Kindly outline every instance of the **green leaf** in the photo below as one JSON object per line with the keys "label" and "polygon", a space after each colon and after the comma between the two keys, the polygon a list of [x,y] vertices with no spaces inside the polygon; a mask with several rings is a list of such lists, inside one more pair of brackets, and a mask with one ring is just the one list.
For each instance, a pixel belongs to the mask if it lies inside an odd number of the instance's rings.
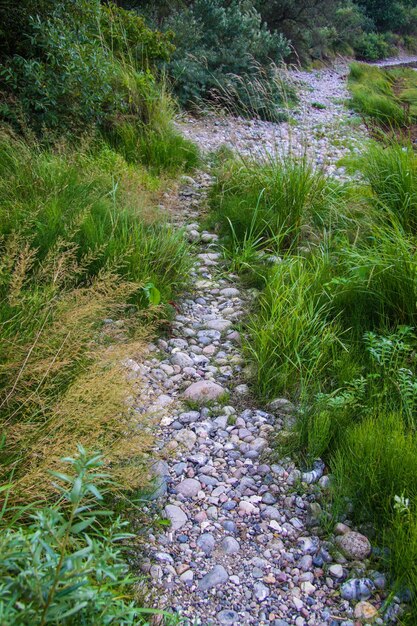
{"label": "green leaf", "polygon": [[149,282],[143,288],[144,291],[148,299],[149,303],[156,306],[160,303],[161,299],[161,294],[160,292],[153,283]]}
{"label": "green leaf", "polygon": [[71,527],[70,532],[74,534],[77,534],[81,532],[93,524],[96,518],[97,517],[93,516],[91,517],[83,520],[75,524]]}

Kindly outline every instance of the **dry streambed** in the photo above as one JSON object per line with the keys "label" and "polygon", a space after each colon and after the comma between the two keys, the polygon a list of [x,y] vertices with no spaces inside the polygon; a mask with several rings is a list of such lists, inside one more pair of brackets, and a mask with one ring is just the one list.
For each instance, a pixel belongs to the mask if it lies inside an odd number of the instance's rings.
{"label": "dry streambed", "polygon": [[[192,279],[193,291],[182,298],[172,325],[172,335],[152,346],[149,358],[144,363],[126,362],[133,375],[147,381],[146,391],[137,400],[138,410],[155,416],[158,423],[158,459],[153,468],[157,487],[153,498],[171,524],[167,532],[149,536],[149,552],[141,567],[152,578],[152,604],[181,615],[188,624],[272,624],[276,626],[352,626],[363,623],[396,623],[401,601],[396,597],[388,608],[384,604],[386,582],[383,573],[372,570],[371,559],[372,547],[367,538],[350,527],[348,520],[336,525],[330,536],[322,531],[323,512],[319,502],[330,482],[319,461],[311,471],[302,473],[288,457],[277,461],[270,446],[274,432],[287,428],[293,417],[293,407],[285,398],[278,398],[266,408],[254,406],[245,381],[245,363],[240,347],[239,322],[249,309],[251,293],[243,290],[237,277],[227,274],[215,234],[200,230],[198,212],[211,179],[203,174],[196,180],[186,178],[173,207],[176,221],[185,222],[187,235],[198,247]],[[346,172],[337,165],[340,158],[358,147],[365,137],[365,128],[342,106],[348,95],[345,87],[346,65],[329,70],[294,73],[293,79],[301,85],[300,107],[294,116],[298,125],[210,117],[198,119],[185,118],[177,125],[207,152],[225,144],[247,155],[256,156],[291,149],[300,154],[305,152],[316,162],[342,178]]]}

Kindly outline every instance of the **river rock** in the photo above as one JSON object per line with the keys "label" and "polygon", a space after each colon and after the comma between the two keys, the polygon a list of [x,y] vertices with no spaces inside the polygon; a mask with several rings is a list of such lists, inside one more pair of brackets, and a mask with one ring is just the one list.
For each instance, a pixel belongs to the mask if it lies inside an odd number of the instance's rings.
{"label": "river rock", "polygon": [[186,497],[189,498],[193,497],[197,495],[201,488],[201,484],[198,480],[191,478],[187,478],[177,485],[176,489],[177,493],[181,494]]}
{"label": "river rock", "polygon": [[355,618],[363,621],[368,623],[373,621],[377,614],[377,609],[373,605],[366,601],[361,601],[355,606],[354,613]]}
{"label": "river rock", "polygon": [[188,519],[187,515],[182,510],[182,509],[175,505],[168,504],[165,508],[165,513],[166,517],[170,520],[171,524],[171,530],[175,531],[178,530],[184,526]]}
{"label": "river rock", "polygon": [[368,599],[374,593],[375,587],[373,581],[368,578],[362,578],[360,579],[351,579],[347,581],[341,586],[340,591],[342,598],[348,600],[357,600]]}
{"label": "river rock", "polygon": [[338,545],[347,558],[360,561],[368,557],[371,552],[371,545],[367,537],[355,531],[349,531],[336,539]]}
{"label": "river rock", "polygon": [[219,585],[225,584],[228,580],[228,573],[222,565],[216,565],[198,582],[198,589],[201,591],[207,591]]}
{"label": "river rock", "polygon": [[185,390],[183,395],[185,399],[186,399],[198,402],[212,401],[217,399],[225,394],[225,389],[220,385],[211,381],[207,380],[202,380],[192,384]]}

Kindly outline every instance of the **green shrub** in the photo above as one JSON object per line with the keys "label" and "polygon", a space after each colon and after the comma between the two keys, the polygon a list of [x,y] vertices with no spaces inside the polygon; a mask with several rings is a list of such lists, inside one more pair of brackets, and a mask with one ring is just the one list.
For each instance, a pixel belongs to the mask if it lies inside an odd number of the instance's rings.
{"label": "green shrub", "polygon": [[372,61],[385,58],[391,53],[391,48],[383,34],[372,32],[363,32],[354,39],[353,46],[357,58]]}
{"label": "green shrub", "polygon": [[0,66],[0,85],[5,95],[0,110],[0,117],[22,132],[26,132],[28,127],[46,140],[51,134],[54,139],[63,134],[78,136],[87,129],[96,128],[107,130],[118,124],[121,117],[131,116],[140,123],[149,124],[149,108],[155,108],[155,100],[160,99],[160,91],[152,72],[157,62],[168,57],[173,48],[169,36],[150,30],[136,14],[111,5],[104,6],[97,0],[83,0],[75,7],[73,1],[67,0],[58,4],[45,2],[25,13],[21,32],[16,32],[16,43]]}
{"label": "green shrub", "polygon": [[282,116],[281,107],[289,93],[276,75],[275,63],[279,63],[289,51],[288,43],[282,35],[270,32],[262,22],[260,15],[252,8],[234,0],[226,5],[220,0],[197,0],[188,7],[172,15],[165,23],[165,27],[174,30],[176,50],[168,67],[175,90],[182,104],[196,104],[208,99],[244,115],[276,119]]}
{"label": "green shrub", "polygon": [[[24,526],[15,511],[3,507],[0,566],[0,612],[3,625],[32,625],[57,624],[74,625],[98,623],[103,624],[143,624],[148,623],[132,599],[133,583],[124,555],[123,542],[134,536],[125,531],[126,523],[103,507],[103,497],[109,482],[107,475],[102,473],[101,455],[90,455],[79,445],[77,457],[64,459],[72,467],[68,473],[54,473],[60,498],[58,503],[54,506],[23,511],[32,518],[30,524]],[[10,526],[7,522],[9,513],[14,520]]]}
{"label": "green shrub", "polygon": [[7,238],[20,237],[28,244],[30,253],[33,258],[32,273],[53,256],[74,248],[78,262],[83,269],[81,273],[74,274],[72,285],[79,285],[95,276],[105,269],[113,270],[130,280],[140,283],[150,281],[155,283],[163,294],[164,301],[170,300],[174,287],[182,283],[188,270],[186,247],[181,232],[176,232],[161,221],[141,218],[141,212],[133,206],[122,205],[122,192],[112,174],[102,174],[91,159],[75,152],[61,155],[37,148],[31,149],[22,143],[3,137],[0,146],[0,175],[1,219],[0,234],[3,238],[3,246],[7,244]]}
{"label": "green shrub", "polygon": [[416,323],[417,267],[414,243],[410,241],[399,226],[392,223],[387,227],[375,227],[371,235],[353,247],[346,243],[339,251],[334,260],[338,262],[337,275],[329,282],[328,289],[332,302],[334,314],[339,316],[346,328],[351,328],[356,337],[361,337],[366,330],[378,328],[393,328],[398,324],[406,324],[412,326]]}

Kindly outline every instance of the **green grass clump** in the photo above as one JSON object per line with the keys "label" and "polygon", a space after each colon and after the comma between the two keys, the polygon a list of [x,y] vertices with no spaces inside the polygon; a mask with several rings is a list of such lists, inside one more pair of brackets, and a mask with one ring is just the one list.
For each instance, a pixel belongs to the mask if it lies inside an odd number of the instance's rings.
{"label": "green grass clump", "polygon": [[[254,388],[264,401],[285,395],[297,404],[298,412],[295,426],[277,435],[277,445],[309,464],[318,457],[325,458],[334,475],[331,492],[336,520],[347,513],[357,524],[373,524],[372,543],[380,548],[395,591],[409,589],[414,599],[405,623],[414,624],[417,575],[415,564],[417,540],[417,431],[417,364],[416,360],[417,294],[416,219],[415,204],[416,156],[410,147],[393,143],[386,145],[370,144],[356,163],[361,182],[342,189],[306,164],[287,159],[276,164],[233,163],[226,172],[221,169],[212,197],[212,213],[235,271],[254,274],[261,289],[255,309],[246,324],[245,350],[255,365]],[[352,70],[361,76],[362,65]],[[261,261],[272,253],[272,262]]]}
{"label": "green grass clump", "polygon": [[328,215],[335,200],[339,194],[337,186],[331,187],[329,180],[320,170],[315,170],[305,157],[298,159],[291,156],[270,158],[261,164],[255,162],[235,159],[226,161],[218,174],[217,182],[212,191],[210,200],[212,220],[217,223],[226,242],[233,247],[237,243],[241,245],[248,237],[248,232],[254,240],[259,239],[265,243],[265,248],[271,239],[284,251],[299,242],[303,225],[312,220],[319,221]]}
{"label": "green grass clump", "polygon": [[199,162],[199,153],[196,145],[183,137],[169,125],[163,131],[151,127],[143,126],[126,121],[117,125],[113,130],[105,135],[112,147],[116,150],[130,163],[139,163],[149,168],[156,174],[166,173],[173,174],[179,171],[189,171],[195,168]]}
{"label": "green grass clump", "polygon": [[386,129],[406,127],[416,119],[417,109],[417,101],[414,97],[417,84],[416,73],[410,68],[390,69],[383,69],[365,64],[353,63],[351,67],[348,81],[348,85],[352,96],[351,101],[352,107],[366,118],[377,123]]}
{"label": "green grass clump", "polygon": [[417,157],[411,145],[401,145],[394,142],[386,146],[375,143],[371,144],[366,152],[365,158],[361,159],[358,165],[365,180],[370,186],[381,211],[394,216],[399,222],[405,231],[416,234],[417,230]]}
{"label": "green grass clump", "polygon": [[257,389],[264,398],[271,398],[281,394],[300,396],[309,385],[315,385],[314,381],[327,376],[332,359],[333,352],[339,341],[337,324],[329,324],[327,320],[328,304],[322,296],[323,283],[328,275],[330,258],[322,251],[309,258],[293,257],[289,256],[275,266],[269,275],[259,303],[259,313],[249,322],[249,338],[247,348],[257,366]]}
{"label": "green grass clump", "polygon": [[406,588],[415,596],[417,585],[417,492],[416,488],[417,466],[417,439],[414,433],[404,426],[401,413],[388,413],[382,407],[380,412],[370,415],[358,424],[352,424],[346,429],[332,458],[331,464],[335,482],[334,489],[336,511],[343,511],[346,497],[352,503],[354,519],[359,523],[371,521],[374,527],[380,533],[377,538],[388,551],[383,558],[397,590],[404,592]]}

